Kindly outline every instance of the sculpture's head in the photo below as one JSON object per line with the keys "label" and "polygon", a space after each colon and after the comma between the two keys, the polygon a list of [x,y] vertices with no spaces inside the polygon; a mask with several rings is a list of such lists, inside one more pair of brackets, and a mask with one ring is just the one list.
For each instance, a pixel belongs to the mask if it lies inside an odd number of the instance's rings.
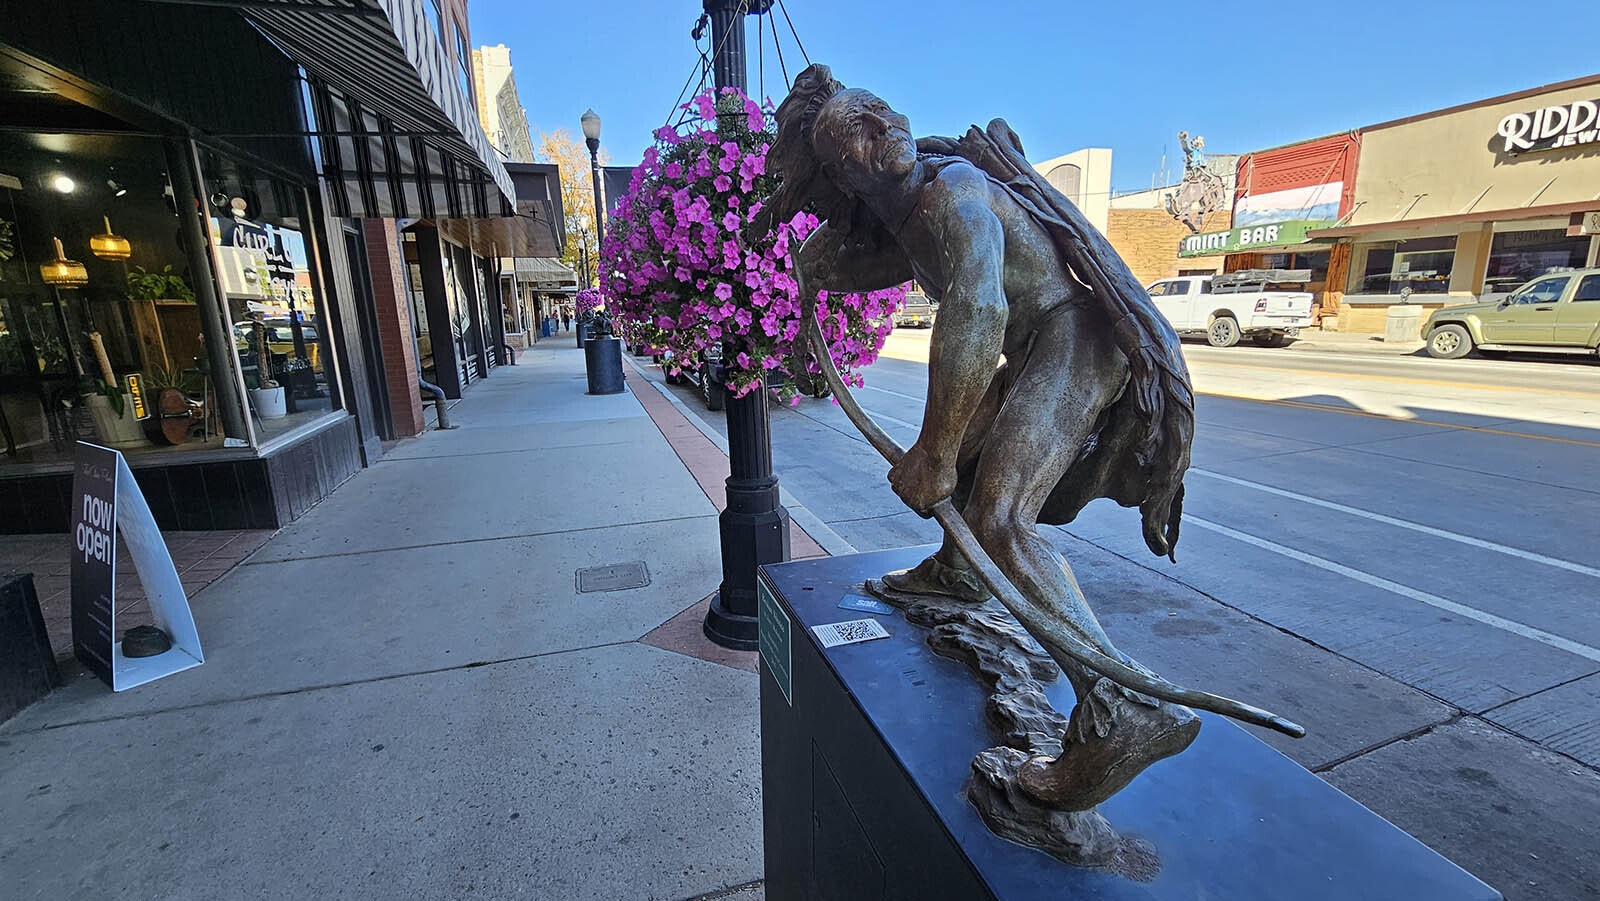
{"label": "sculpture's head", "polygon": [[835,94],[821,106],[813,128],[813,147],[819,161],[838,187],[857,196],[870,192],[877,186],[899,182],[913,169],[917,159],[916,143],[909,130],[909,121],[880,98],[863,89],[844,89]]}
{"label": "sculpture's head", "polygon": [[[747,230],[753,237],[763,235],[808,205],[837,228],[849,229],[860,208],[855,197],[908,159],[914,163],[915,145],[909,139],[906,121],[869,92],[849,89],[834,79],[827,65],[813,64],[800,73],[776,113],[777,135],[768,156],[767,167],[784,181]],[[906,148],[899,147],[900,138],[907,140]]]}

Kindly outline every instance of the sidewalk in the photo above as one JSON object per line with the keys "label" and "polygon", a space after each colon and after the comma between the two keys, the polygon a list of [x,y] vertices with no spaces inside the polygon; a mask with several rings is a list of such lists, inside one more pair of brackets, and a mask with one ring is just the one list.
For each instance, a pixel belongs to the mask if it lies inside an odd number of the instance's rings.
{"label": "sidewalk", "polygon": [[1302,331],[1297,339],[1289,343],[1286,349],[1398,355],[1412,355],[1422,350],[1427,344],[1421,339],[1403,342],[1385,342],[1382,335],[1358,333],[1330,332],[1312,329]]}
{"label": "sidewalk", "polygon": [[[726,460],[630,369],[632,394],[586,397],[582,354],[568,342],[546,340],[470,391],[450,415],[462,427],[404,442],[192,598],[207,664],[119,695],[84,674],[0,728],[0,864],[10,897],[309,897],[758,898],[762,873],[757,698],[753,654],[714,650],[698,635],[698,604],[721,579],[715,505]],[[647,587],[578,592],[577,569],[636,562],[648,571]]]}

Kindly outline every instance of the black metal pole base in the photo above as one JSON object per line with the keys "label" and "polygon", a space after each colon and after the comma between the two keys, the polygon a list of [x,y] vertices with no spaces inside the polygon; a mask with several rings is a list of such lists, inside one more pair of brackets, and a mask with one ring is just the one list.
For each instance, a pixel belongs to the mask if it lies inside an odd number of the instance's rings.
{"label": "black metal pole base", "polygon": [[789,557],[790,518],[787,511],[778,504],[778,485],[775,476],[755,482],[740,482],[730,479],[728,485],[728,508],[718,517],[723,559],[723,580],[706,615],[703,631],[710,640],[724,647],[741,650],[756,650],[758,634],[758,604],[755,567],[761,564],[787,561]]}
{"label": "black metal pole base", "polygon": [[703,626],[703,632],[708,639],[719,646],[735,650],[753,651],[758,649],[758,617],[731,613],[724,606],[720,590],[711,596],[711,602]]}

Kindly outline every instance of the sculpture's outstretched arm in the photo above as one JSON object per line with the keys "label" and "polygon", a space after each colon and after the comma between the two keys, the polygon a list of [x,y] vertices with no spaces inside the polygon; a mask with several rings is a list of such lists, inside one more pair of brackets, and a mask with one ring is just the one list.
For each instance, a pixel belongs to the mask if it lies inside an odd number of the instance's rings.
{"label": "sculpture's outstretched arm", "polygon": [[861,293],[892,288],[911,280],[914,275],[910,264],[904,253],[886,232],[855,233],[847,234],[824,222],[806,240],[794,254],[795,272],[806,317],[810,317],[818,291]]}

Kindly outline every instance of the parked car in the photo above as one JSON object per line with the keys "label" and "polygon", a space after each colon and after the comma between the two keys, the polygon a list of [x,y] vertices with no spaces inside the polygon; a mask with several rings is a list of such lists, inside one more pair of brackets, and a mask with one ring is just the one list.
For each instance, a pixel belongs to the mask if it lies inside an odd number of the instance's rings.
{"label": "parked car", "polygon": [[1280,347],[1313,322],[1313,294],[1302,291],[1267,290],[1274,285],[1303,284],[1310,280],[1310,270],[1248,270],[1216,276],[1188,276],[1161,280],[1150,285],[1146,290],[1157,308],[1180,334],[1204,334],[1209,344],[1216,347],[1231,347],[1246,337],[1259,346]]}
{"label": "parked car", "polygon": [[1441,308],[1430,315],[1423,326],[1429,356],[1445,359],[1460,358],[1475,348],[1485,357],[1497,357],[1511,351],[1595,355],[1600,352],[1600,267],[1548,274],[1531,280],[1500,301],[1465,304]]}
{"label": "parked car", "polygon": [[914,326],[920,328],[932,328],[935,316],[935,309],[926,294],[911,292],[906,295],[902,308],[893,314],[893,324],[897,327]]}
{"label": "parked car", "polygon": [[717,411],[725,408],[727,392],[721,360],[721,347],[715,345],[700,353],[698,359],[687,363],[676,360],[674,352],[665,349],[654,358],[665,370],[665,380],[669,385],[690,383],[697,387],[702,401],[708,410]]}

